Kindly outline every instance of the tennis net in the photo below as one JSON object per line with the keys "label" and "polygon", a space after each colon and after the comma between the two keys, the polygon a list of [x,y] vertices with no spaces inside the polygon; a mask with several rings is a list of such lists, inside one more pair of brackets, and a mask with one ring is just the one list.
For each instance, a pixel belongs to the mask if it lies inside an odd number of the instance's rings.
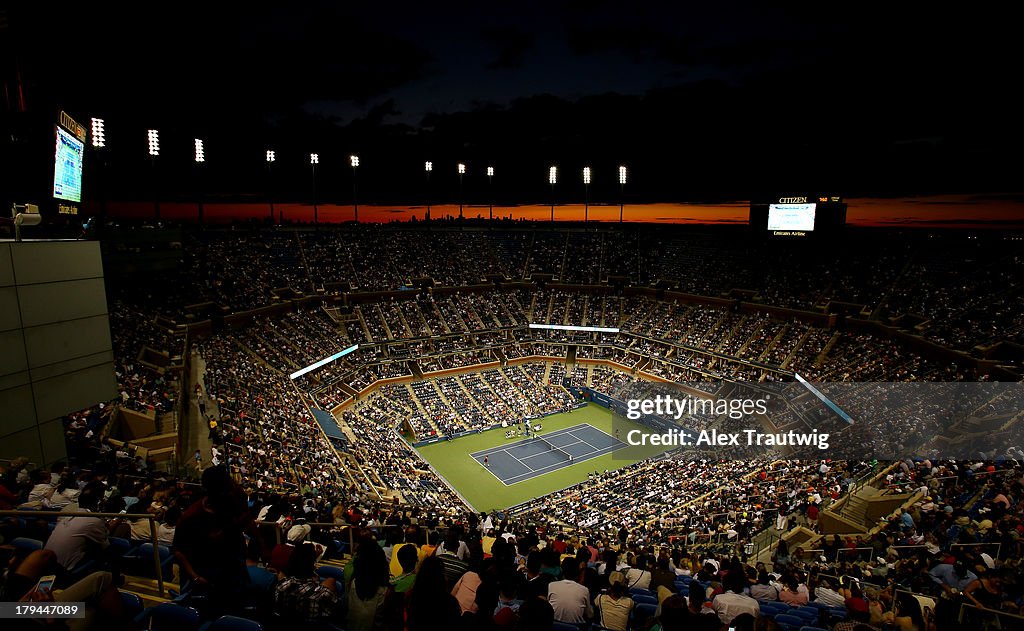
{"label": "tennis net", "polygon": [[565,450],[555,445],[545,438],[536,434],[534,438],[545,445],[552,451],[560,455],[570,462],[573,462],[573,456]]}

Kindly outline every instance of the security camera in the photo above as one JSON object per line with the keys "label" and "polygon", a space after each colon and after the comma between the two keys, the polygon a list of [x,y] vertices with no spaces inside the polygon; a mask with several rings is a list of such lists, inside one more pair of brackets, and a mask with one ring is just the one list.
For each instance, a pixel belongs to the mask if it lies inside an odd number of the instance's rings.
{"label": "security camera", "polygon": [[22,226],[31,226],[41,224],[42,217],[39,213],[39,207],[35,204],[15,204],[12,204],[12,217],[14,218],[15,236],[15,241],[21,241],[20,230]]}

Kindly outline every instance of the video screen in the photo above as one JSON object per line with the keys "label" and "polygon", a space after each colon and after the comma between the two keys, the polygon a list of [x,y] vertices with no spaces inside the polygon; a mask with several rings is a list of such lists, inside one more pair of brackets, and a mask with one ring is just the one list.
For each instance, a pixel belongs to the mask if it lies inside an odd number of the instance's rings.
{"label": "video screen", "polygon": [[816,203],[800,203],[798,204],[769,204],[768,230],[779,231],[814,231]]}
{"label": "video screen", "polygon": [[63,128],[57,126],[53,196],[58,199],[74,202],[81,202],[84,143]]}

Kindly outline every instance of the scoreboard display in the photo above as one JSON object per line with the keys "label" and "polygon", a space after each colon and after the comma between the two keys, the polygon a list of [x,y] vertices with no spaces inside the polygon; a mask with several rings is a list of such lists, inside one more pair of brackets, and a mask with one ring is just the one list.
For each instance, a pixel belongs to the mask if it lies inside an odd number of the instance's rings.
{"label": "scoreboard display", "polygon": [[61,112],[58,124],[56,128],[56,141],[53,188],[53,198],[67,202],[80,203],[82,194],[82,184],[83,162],[86,134],[85,128],[64,112]]}
{"label": "scoreboard display", "polygon": [[804,239],[831,235],[840,232],[846,223],[846,206],[841,196],[818,194],[784,194],[751,201],[750,210],[750,225],[752,230],[770,237]]}

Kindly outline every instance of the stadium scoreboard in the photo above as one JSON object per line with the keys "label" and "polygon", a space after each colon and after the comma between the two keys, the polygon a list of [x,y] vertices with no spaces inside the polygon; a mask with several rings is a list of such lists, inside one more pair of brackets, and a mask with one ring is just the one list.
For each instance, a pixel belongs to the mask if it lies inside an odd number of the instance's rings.
{"label": "stadium scoreboard", "polygon": [[65,112],[61,110],[55,130],[56,142],[54,167],[53,196],[59,202],[59,213],[64,214],[77,214],[77,205],[82,201],[82,180],[86,135],[86,129]]}
{"label": "stadium scoreboard", "polygon": [[750,201],[750,227],[756,232],[770,237],[806,239],[834,235],[840,232],[845,225],[847,207],[841,196],[826,194],[781,194]]}

